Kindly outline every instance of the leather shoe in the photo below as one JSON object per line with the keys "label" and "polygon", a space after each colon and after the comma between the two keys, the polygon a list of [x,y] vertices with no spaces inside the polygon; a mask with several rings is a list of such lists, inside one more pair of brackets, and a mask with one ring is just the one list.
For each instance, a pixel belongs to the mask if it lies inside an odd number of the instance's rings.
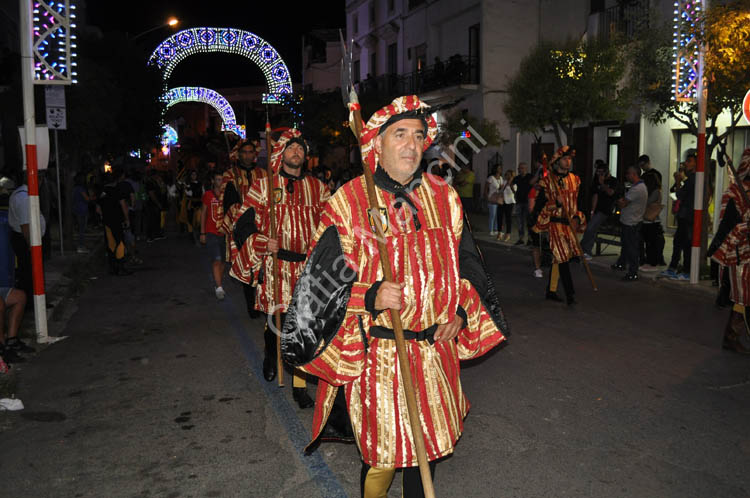
{"label": "leather shoe", "polygon": [[566,302],[568,306],[572,306],[577,304],[577,301],[576,301],[574,296],[567,296],[566,298]]}
{"label": "leather shoe", "polygon": [[266,356],[263,361],[263,375],[265,380],[269,382],[273,381],[276,377],[277,373],[277,363],[274,358],[269,358],[271,357]]}
{"label": "leather shoe", "polygon": [[314,406],[314,401],[308,394],[306,388],[293,388],[293,398],[298,404],[301,409],[305,409]]}
{"label": "leather shoe", "polygon": [[555,293],[557,292],[550,292],[548,291],[545,296],[547,300],[550,300],[556,302],[563,302],[563,300]]}
{"label": "leather shoe", "polygon": [[324,426],[320,436],[321,440],[327,442],[342,442],[347,443],[354,442],[354,437],[351,425],[347,424],[338,427],[329,419],[328,423]]}

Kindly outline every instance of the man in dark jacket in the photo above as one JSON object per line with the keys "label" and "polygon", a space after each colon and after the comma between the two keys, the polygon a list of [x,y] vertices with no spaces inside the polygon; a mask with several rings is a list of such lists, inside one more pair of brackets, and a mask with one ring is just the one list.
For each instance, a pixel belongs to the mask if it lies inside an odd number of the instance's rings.
{"label": "man in dark jacket", "polygon": [[[680,280],[689,280],[689,275],[691,260],[691,251],[693,228],[696,156],[695,152],[689,152],[685,162],[685,169],[686,179],[677,192],[677,197],[679,205],[676,215],[677,223],[677,229],[674,235],[674,251],[668,269],[662,274],[670,278]],[[683,266],[679,268],[680,251],[683,255]]]}

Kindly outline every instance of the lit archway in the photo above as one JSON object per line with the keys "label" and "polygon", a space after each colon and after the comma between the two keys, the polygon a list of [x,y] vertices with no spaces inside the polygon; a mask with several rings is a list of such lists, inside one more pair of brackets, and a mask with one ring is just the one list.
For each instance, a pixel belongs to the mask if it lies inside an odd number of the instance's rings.
{"label": "lit archway", "polygon": [[162,42],[154,51],[149,60],[149,64],[154,65],[161,69],[166,83],[175,67],[183,60],[193,54],[217,52],[237,54],[248,58],[262,70],[268,85],[268,93],[263,95],[263,103],[276,103],[284,96],[292,93],[292,84],[289,71],[285,63],[274,47],[260,37],[250,32],[238,29],[229,28],[199,27],[184,30],[174,34]]}
{"label": "lit archway", "polygon": [[167,91],[162,97],[167,109],[179,103],[188,102],[201,102],[210,105],[218,112],[222,119],[222,130],[227,130],[233,132],[242,138],[245,138],[245,132],[244,128],[237,125],[235,113],[230,103],[220,94],[214,90],[202,87],[176,87]]}

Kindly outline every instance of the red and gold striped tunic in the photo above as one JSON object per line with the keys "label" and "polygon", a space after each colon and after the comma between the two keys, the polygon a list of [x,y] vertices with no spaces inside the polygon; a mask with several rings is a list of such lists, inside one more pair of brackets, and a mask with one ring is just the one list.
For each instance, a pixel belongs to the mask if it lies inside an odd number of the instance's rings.
{"label": "red and gold striped tunic", "polygon": [[[311,241],[318,225],[323,207],[330,197],[329,189],[316,178],[306,175],[297,178],[276,174],[273,178],[273,190],[275,197],[275,221],[280,250],[278,256],[280,278],[280,306],[279,311],[284,312],[291,299],[292,290],[303,267]],[[254,183],[245,197],[242,205],[237,211],[237,219],[243,216],[249,209],[253,210],[256,233],[251,234],[242,246],[235,249],[232,255],[230,275],[245,283],[252,283],[258,280],[258,272],[262,270],[263,275],[259,282],[256,303],[258,310],[270,314],[274,312],[273,283],[276,272],[273,268],[273,259],[267,249],[270,227],[270,219],[268,207],[268,177],[263,177]]]}
{"label": "red and gold striped tunic", "polygon": [[[585,216],[577,208],[577,201],[580,184],[580,178],[571,172],[564,176],[560,176],[551,171],[548,175],[539,180],[539,185],[543,192],[546,203],[539,216],[533,229],[537,232],[549,231],[550,245],[554,263],[564,263],[576,256],[583,256],[579,252],[575,234],[568,221],[568,215],[578,218],[579,222],[578,233],[585,231]],[[558,203],[557,197],[562,201]]]}
{"label": "red and gold striped tunic", "polygon": [[[740,188],[750,189],[750,183],[746,179],[741,187],[734,180],[723,195],[721,206],[721,222],[709,251],[713,260],[719,263],[728,274],[730,283],[730,299],[736,304],[744,306],[750,306],[750,208],[745,201],[745,197],[741,193]],[[750,162],[750,153],[748,153],[748,162]]]}
{"label": "red and gold striped tunic", "polygon": [[[465,311],[467,322],[455,341],[430,343],[424,340],[407,340],[407,347],[428,458],[434,460],[452,453],[470,406],[461,388],[459,360],[481,356],[504,340],[504,335],[491,317],[474,287],[459,272],[459,249],[464,228],[461,204],[455,191],[438,177],[424,173],[421,185],[398,198],[388,190],[376,187],[381,216],[387,220],[385,243],[390,257],[394,279],[405,284],[403,307],[400,312],[404,329],[419,332],[437,324],[445,324],[457,318],[459,307]],[[317,438],[328,416],[338,386],[343,385],[356,441],[365,463],[378,468],[411,467],[417,463],[394,340],[371,336],[371,326],[392,329],[390,313],[381,311],[376,318],[366,309],[366,293],[375,282],[383,279],[374,233],[366,210],[368,205],[364,177],[358,177],[342,187],[326,205],[315,238],[315,245],[328,228],[335,227],[346,263],[356,274],[341,327],[326,348],[302,369],[320,378],[313,428],[313,439]],[[416,209],[409,208],[405,195]]]}

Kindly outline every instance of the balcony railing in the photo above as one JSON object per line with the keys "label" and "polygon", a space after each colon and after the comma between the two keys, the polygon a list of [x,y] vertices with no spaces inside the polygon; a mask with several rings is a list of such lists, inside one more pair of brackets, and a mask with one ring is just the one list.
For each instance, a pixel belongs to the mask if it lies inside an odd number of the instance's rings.
{"label": "balcony railing", "polygon": [[447,61],[427,66],[420,70],[404,74],[390,74],[367,78],[359,83],[359,92],[364,94],[371,93],[386,96],[396,96],[422,93],[437,90],[443,88],[465,84],[478,84],[480,75],[478,58],[459,55],[450,57]]}
{"label": "balcony railing", "polygon": [[615,33],[624,36],[627,40],[631,39],[643,28],[648,27],[649,21],[649,0],[631,0],[629,1],[623,1],[618,5],[611,7],[600,13],[599,33],[599,37],[604,40],[609,40]]}

